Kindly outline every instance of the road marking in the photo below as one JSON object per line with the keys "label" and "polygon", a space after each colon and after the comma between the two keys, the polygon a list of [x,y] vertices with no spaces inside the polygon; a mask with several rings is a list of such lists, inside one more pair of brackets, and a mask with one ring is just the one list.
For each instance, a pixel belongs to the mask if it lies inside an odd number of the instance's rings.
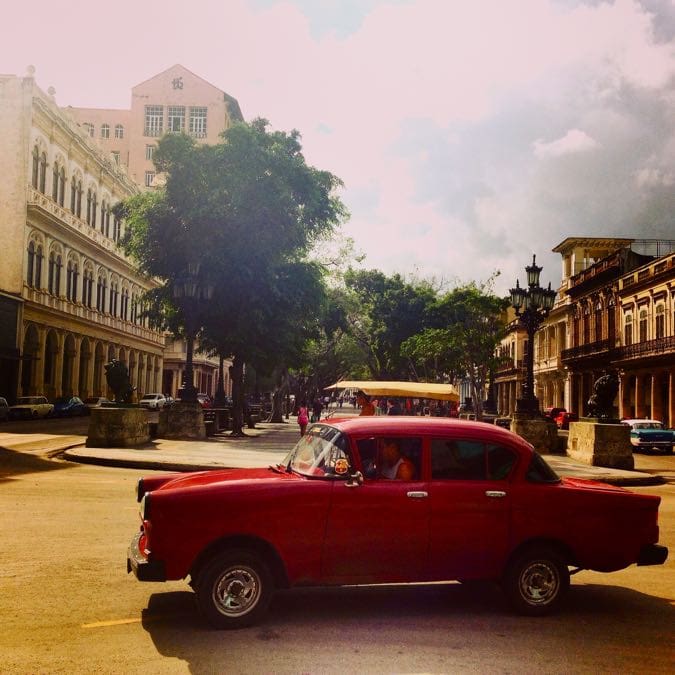
{"label": "road marking", "polygon": [[81,628],[95,628],[112,626],[130,624],[135,623],[139,623],[143,620],[140,618],[131,618],[129,619],[124,619],[104,621],[85,624],[82,625]]}

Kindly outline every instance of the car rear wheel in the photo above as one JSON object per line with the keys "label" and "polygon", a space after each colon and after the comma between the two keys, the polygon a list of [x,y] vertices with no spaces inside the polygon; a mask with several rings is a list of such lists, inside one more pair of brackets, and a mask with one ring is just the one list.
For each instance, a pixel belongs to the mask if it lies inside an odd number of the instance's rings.
{"label": "car rear wheel", "polygon": [[273,589],[272,576],[267,565],[258,555],[249,551],[235,550],[222,553],[213,558],[202,570],[196,582],[196,592],[198,605],[203,615],[214,627],[224,629],[236,629],[251,625],[259,621],[266,611],[270,601]]}
{"label": "car rear wheel", "polygon": [[570,577],[568,568],[564,561],[554,549],[547,547],[534,547],[518,553],[508,565],[503,581],[503,587],[512,606],[519,613],[532,616],[538,616],[548,614],[557,608],[569,587]]}

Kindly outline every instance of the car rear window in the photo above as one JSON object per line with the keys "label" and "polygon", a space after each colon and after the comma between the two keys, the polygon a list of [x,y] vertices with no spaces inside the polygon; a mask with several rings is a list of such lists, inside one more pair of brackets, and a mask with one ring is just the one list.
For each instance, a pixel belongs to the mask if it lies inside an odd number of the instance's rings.
{"label": "car rear window", "polygon": [[431,447],[432,480],[503,480],[507,478],[516,462],[517,456],[511,449],[495,444],[487,444],[479,441],[450,439],[432,439]]}
{"label": "car rear window", "polygon": [[558,483],[561,479],[544,459],[536,452],[534,452],[526,474],[526,478],[529,482],[540,483]]}

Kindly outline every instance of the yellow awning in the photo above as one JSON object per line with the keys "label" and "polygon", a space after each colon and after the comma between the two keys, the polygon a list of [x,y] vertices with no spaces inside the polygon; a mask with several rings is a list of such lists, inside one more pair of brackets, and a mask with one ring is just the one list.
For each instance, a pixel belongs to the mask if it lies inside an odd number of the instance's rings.
{"label": "yellow awning", "polygon": [[381,396],[404,397],[422,398],[453,401],[457,402],[461,399],[454,385],[449,384],[428,383],[397,381],[356,381],[342,380],[325,389],[331,390],[342,389],[354,389],[361,390],[370,396]]}

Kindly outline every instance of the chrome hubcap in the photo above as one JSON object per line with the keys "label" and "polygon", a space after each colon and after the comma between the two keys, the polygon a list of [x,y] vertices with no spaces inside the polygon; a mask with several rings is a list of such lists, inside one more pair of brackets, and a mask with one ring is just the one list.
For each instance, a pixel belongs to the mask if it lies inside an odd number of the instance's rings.
{"label": "chrome hubcap", "polygon": [[230,616],[242,616],[254,608],[260,596],[260,585],[259,578],[251,568],[237,567],[226,570],[218,579],[214,585],[213,596],[215,606],[222,614]]}
{"label": "chrome hubcap", "polygon": [[520,591],[523,598],[529,603],[533,605],[544,605],[552,601],[557,594],[559,586],[559,580],[558,573],[555,567],[545,562],[531,562],[523,571],[520,577]]}

